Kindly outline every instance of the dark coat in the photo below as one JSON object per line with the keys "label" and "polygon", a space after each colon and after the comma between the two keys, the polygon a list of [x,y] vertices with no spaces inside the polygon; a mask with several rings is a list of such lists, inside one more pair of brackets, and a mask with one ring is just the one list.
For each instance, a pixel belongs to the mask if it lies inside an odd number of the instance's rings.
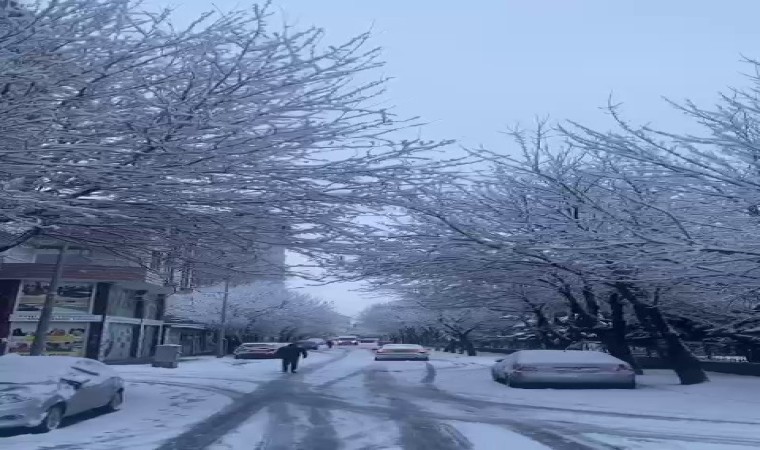
{"label": "dark coat", "polygon": [[308,354],[306,350],[292,343],[287,346],[279,348],[276,352],[275,355],[277,358],[291,360],[297,360],[301,356],[307,358]]}

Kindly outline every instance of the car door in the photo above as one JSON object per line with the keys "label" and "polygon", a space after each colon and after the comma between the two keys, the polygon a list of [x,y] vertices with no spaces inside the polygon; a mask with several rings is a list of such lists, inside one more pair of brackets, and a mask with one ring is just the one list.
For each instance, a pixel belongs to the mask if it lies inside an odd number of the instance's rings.
{"label": "car door", "polygon": [[82,383],[76,390],[74,396],[71,401],[72,405],[68,408],[74,408],[77,412],[71,412],[74,414],[94,409],[105,405],[111,397],[108,380],[103,374],[103,370],[97,362],[85,359],[81,359],[72,366],[73,372],[78,380]]}
{"label": "car door", "polygon": [[89,389],[85,387],[91,382],[93,375],[83,372],[73,365],[61,376],[61,396],[66,404],[66,415],[69,416],[81,413],[90,409],[90,397],[88,394]]}

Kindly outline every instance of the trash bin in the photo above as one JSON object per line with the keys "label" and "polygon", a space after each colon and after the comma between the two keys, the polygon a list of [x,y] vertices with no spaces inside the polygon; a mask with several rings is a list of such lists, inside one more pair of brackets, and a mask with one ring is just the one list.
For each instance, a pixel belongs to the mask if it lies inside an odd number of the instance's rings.
{"label": "trash bin", "polygon": [[153,367],[172,368],[177,368],[182,349],[181,345],[173,344],[169,344],[165,345],[157,345],[152,364]]}

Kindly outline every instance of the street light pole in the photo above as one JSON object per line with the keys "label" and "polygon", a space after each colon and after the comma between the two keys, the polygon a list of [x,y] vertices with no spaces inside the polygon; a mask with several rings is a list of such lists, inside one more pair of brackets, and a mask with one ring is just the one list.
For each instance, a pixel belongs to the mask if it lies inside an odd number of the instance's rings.
{"label": "street light pole", "polygon": [[229,277],[225,278],[224,287],[224,291],[222,305],[221,318],[217,341],[217,358],[221,358],[225,356],[226,353],[225,348],[226,322],[227,308],[229,292]]}

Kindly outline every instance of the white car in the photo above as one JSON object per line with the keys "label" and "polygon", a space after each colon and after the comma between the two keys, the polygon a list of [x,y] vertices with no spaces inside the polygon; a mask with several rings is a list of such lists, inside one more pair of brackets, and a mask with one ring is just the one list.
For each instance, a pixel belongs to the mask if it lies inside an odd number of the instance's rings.
{"label": "white car", "polygon": [[635,373],[629,364],[606,353],[595,351],[569,350],[525,350],[516,352],[498,360],[492,367],[492,378],[496,381],[515,387],[607,387],[632,389],[636,387]]}
{"label": "white car", "polygon": [[13,353],[0,357],[0,428],[15,428],[30,427],[39,432],[48,432],[59,427],[63,418],[94,410],[109,412],[119,410],[124,400],[124,381],[111,367],[97,361],[83,358],[60,356],[20,356]]}
{"label": "white car", "polygon": [[367,349],[376,350],[380,348],[379,343],[379,339],[373,338],[362,338],[361,340],[360,338],[358,344],[359,348],[365,348]]}
{"label": "white car", "polygon": [[429,352],[422,346],[415,344],[386,344],[376,351],[375,356],[375,361],[402,360],[429,361]]}

